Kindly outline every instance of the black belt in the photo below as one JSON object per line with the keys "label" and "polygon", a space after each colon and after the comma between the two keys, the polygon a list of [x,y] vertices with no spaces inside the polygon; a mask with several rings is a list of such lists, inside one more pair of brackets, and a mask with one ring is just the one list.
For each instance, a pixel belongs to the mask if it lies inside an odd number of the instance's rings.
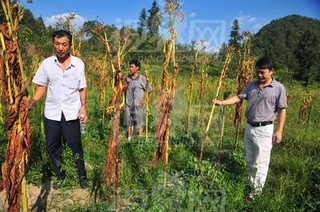
{"label": "black belt", "polygon": [[273,124],[273,121],[269,121],[259,122],[253,122],[249,120],[247,120],[248,124],[249,124],[253,127],[265,126],[268,125]]}

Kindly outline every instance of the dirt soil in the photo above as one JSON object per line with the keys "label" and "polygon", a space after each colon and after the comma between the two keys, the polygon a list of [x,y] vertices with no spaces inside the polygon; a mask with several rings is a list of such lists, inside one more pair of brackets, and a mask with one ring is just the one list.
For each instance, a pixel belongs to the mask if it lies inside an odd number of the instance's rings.
{"label": "dirt soil", "polygon": [[[54,211],[52,212],[59,211],[65,211],[72,208],[74,209],[85,208],[90,205],[90,189],[86,189],[86,190],[78,188],[70,189],[66,189],[62,188],[57,190],[52,189],[52,185],[49,181],[39,187],[31,184],[27,186],[28,211]],[[7,205],[5,201],[6,194],[6,190],[0,191],[0,211],[7,211]]]}

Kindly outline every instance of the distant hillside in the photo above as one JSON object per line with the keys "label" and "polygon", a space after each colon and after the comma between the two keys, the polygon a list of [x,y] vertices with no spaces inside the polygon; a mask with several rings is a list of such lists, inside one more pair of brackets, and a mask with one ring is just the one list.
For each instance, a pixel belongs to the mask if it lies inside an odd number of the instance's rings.
{"label": "distant hillside", "polygon": [[308,83],[315,80],[320,82],[320,75],[318,70],[320,70],[320,20],[297,15],[291,15],[283,18],[274,20],[270,23],[266,25],[254,36],[252,41],[254,53],[258,55],[266,54],[274,58],[278,67],[288,69],[292,74],[295,79],[302,80]]}

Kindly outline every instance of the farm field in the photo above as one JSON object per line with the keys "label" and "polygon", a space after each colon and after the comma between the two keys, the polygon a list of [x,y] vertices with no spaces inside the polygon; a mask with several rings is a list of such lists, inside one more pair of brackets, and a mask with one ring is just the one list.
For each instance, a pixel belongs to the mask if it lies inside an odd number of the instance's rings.
{"label": "farm field", "polygon": [[[176,43],[176,24],[182,21],[184,16],[178,1],[164,0],[164,12],[168,31],[167,39],[158,34],[160,19],[147,28],[134,29],[126,26],[120,28],[95,21],[87,21],[78,32],[72,24],[73,14],[54,27],[46,27],[41,18],[35,19],[30,11],[26,10],[27,22],[22,22],[23,10],[8,0],[2,6],[0,31],[1,50],[0,89],[1,94],[0,111],[0,162],[2,174],[0,178],[0,211],[219,211],[318,211],[320,207],[320,136],[319,127],[320,107],[318,61],[313,59],[320,55],[317,32],[300,26],[310,26],[318,30],[320,21],[294,15],[270,23],[269,27],[263,27],[262,33],[239,32],[239,21],[234,20],[228,44],[224,43],[219,52],[206,51],[204,40],[186,45]],[[87,86],[86,105],[89,119],[85,133],[81,134],[89,185],[88,189],[81,189],[75,164],[77,158],[65,144],[61,168],[67,173],[66,178],[56,191],[52,186],[57,180],[52,171],[46,149],[44,131],[44,97],[30,110],[29,106],[36,87],[31,82],[42,60],[52,54],[51,33],[58,28],[66,29],[73,33],[71,49],[66,50],[84,61]],[[268,177],[262,195],[249,204],[244,204],[247,170],[243,140],[246,121],[244,115],[247,104],[224,107],[211,105],[214,98],[222,99],[236,94],[255,77],[254,65],[258,57],[269,53],[277,63],[274,78],[286,86],[288,107],[282,143],[273,147]],[[142,63],[140,73],[146,76],[146,85],[150,84],[154,90],[151,98],[145,97],[146,125],[143,136],[128,139],[124,121],[124,78],[130,73],[128,61],[136,57]],[[287,33],[279,35],[281,45],[275,44],[273,33],[282,33],[281,29],[293,22],[300,24],[288,26]],[[160,12],[150,13],[150,20],[157,18]],[[152,8],[161,11],[154,2]],[[288,38],[290,45],[282,44]],[[273,44],[279,48],[268,48]],[[311,42],[305,43],[306,36]]]}
{"label": "farm field", "polygon": [[[215,211],[232,210],[247,210],[290,211],[294,210],[309,211],[315,211],[319,206],[319,179],[318,174],[320,161],[318,155],[320,144],[317,120],[320,114],[319,99],[316,95],[318,88],[306,88],[294,82],[286,83],[289,104],[283,140],[280,145],[273,148],[272,159],[269,174],[263,195],[251,205],[245,205],[242,200],[247,168],[245,161],[242,135],[244,120],[241,125],[237,141],[233,120],[235,107],[231,106],[226,109],[225,118],[224,138],[221,149],[220,131],[222,116],[222,108],[216,108],[209,134],[211,140],[204,146],[204,154],[200,169],[200,175],[197,167],[200,153],[200,148],[211,108],[211,100],[214,95],[219,78],[208,76],[205,81],[206,86],[200,113],[198,103],[199,97],[195,88],[193,92],[191,120],[188,132],[187,129],[186,110],[188,103],[188,72],[181,70],[179,77],[173,112],[168,165],[167,184],[164,188],[164,172],[161,163],[152,169],[153,156],[158,143],[155,137],[155,124],[157,113],[154,103],[159,91],[156,85],[160,83],[160,67],[150,65],[150,74],[152,83],[155,88],[155,93],[150,101],[149,130],[148,139],[144,137],[138,138],[128,141],[125,135],[125,128],[121,129],[121,140],[119,157],[120,177],[120,204],[122,209],[142,211],[164,211],[174,208],[178,211],[187,210],[191,211],[198,210]],[[67,179],[62,189],[58,191],[50,190],[50,182],[53,178],[50,169],[50,165],[44,149],[44,142],[41,103],[30,113],[32,132],[32,147],[29,165],[27,172],[28,192],[33,192],[35,188],[39,191],[38,196],[30,199],[30,203],[40,204],[31,206],[40,208],[44,205],[51,209],[90,211],[114,210],[113,194],[107,192],[105,183],[99,184],[100,179],[105,162],[109,138],[112,126],[108,117],[103,121],[97,97],[98,93],[92,78],[89,82],[88,100],[88,107],[90,120],[83,138],[86,165],[90,182],[90,189],[86,191],[79,191],[77,177],[70,152],[65,152],[65,162],[64,166],[68,174]],[[299,109],[307,95],[315,95],[308,116],[303,119],[299,118]],[[84,194],[80,200],[69,203],[63,200],[70,195],[75,197],[79,192]],[[1,128],[1,152],[5,150],[5,131]],[[226,83],[229,90],[233,90],[234,83],[233,79],[227,79]]]}

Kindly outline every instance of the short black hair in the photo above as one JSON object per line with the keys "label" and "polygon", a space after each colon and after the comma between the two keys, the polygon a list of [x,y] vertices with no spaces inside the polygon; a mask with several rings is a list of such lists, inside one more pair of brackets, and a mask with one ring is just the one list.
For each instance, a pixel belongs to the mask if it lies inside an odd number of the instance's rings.
{"label": "short black hair", "polygon": [[59,37],[58,38],[62,37],[67,36],[67,37],[69,40],[69,45],[72,45],[72,33],[71,35],[70,31],[64,30],[58,30],[54,31],[52,35],[53,40],[54,42],[55,37]]}
{"label": "short black hair", "polygon": [[255,68],[258,69],[268,69],[270,70],[275,69],[275,66],[271,58],[267,56],[264,56],[260,58],[256,63]]}
{"label": "short black hair", "polygon": [[138,66],[140,70],[141,67],[141,64],[139,60],[137,59],[133,59],[129,61],[129,65],[130,65],[134,64],[137,68]]}

